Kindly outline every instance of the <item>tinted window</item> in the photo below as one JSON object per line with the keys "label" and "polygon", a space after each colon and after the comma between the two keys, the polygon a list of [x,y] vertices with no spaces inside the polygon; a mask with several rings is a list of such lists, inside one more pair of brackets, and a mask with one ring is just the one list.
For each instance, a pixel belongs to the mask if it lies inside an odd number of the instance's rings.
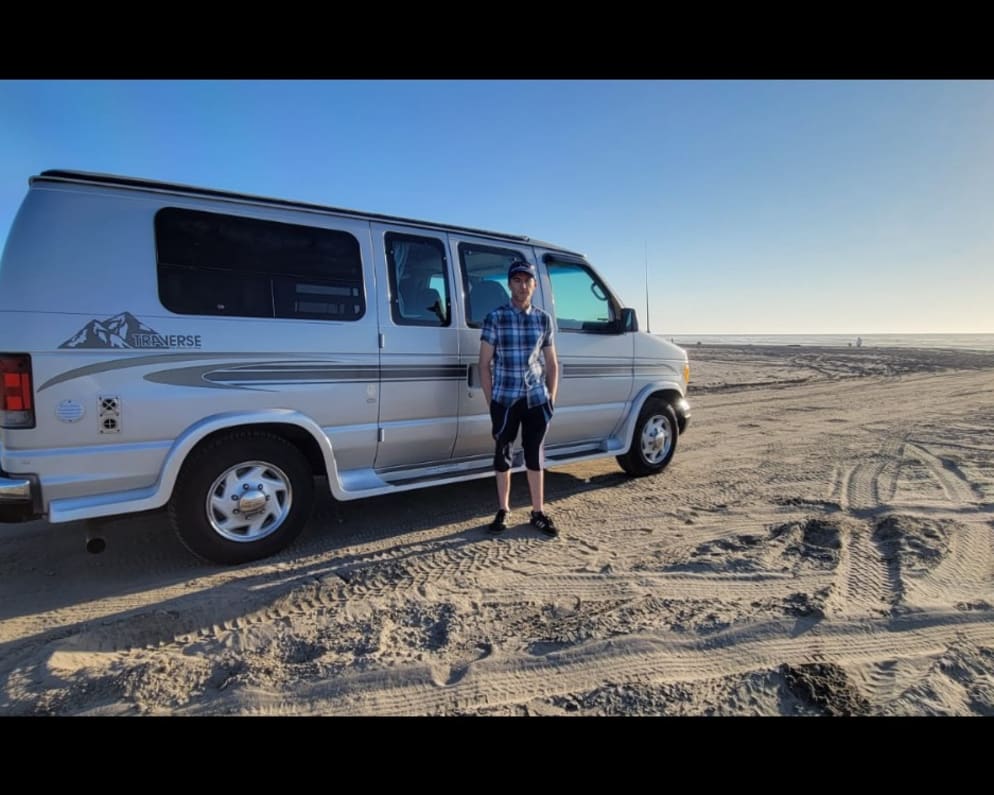
{"label": "tinted window", "polygon": [[618,331],[615,320],[618,316],[609,292],[593,273],[580,264],[551,261],[547,265],[555,300],[558,329],[566,331],[614,332]]}
{"label": "tinted window", "polygon": [[460,243],[459,248],[466,299],[466,310],[467,322],[470,327],[477,328],[482,327],[482,321],[492,309],[509,302],[510,296],[507,287],[507,272],[511,262],[517,259],[526,259],[520,251],[509,249],[465,243]]}
{"label": "tinted window", "polygon": [[386,233],[385,240],[391,295],[391,311],[394,322],[401,325],[448,326],[450,322],[450,300],[446,273],[447,269],[444,245],[439,239],[393,233]]}
{"label": "tinted window", "polygon": [[361,318],[365,309],[361,261],[357,239],[347,232],[176,208],[164,208],[155,215],[159,297],[166,309],[181,314],[349,320]]}

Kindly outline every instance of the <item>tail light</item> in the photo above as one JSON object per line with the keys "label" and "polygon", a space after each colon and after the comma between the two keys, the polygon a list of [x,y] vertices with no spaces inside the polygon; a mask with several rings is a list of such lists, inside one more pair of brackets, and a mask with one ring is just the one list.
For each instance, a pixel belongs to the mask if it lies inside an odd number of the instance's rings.
{"label": "tail light", "polygon": [[32,375],[30,356],[21,354],[0,354],[0,427],[12,429],[34,428],[35,418],[33,402]]}

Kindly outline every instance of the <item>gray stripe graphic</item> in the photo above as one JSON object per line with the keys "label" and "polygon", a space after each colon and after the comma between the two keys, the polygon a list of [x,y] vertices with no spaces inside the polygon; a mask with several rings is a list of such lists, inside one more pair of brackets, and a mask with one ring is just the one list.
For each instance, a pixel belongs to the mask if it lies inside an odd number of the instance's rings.
{"label": "gray stripe graphic", "polygon": [[146,374],[144,379],[158,383],[209,388],[240,388],[224,383],[228,381],[270,383],[275,384],[316,382],[321,383],[465,379],[467,372],[467,365],[380,365],[302,359],[298,361],[260,361],[236,362],[231,359],[257,359],[260,354],[244,353],[168,353],[152,355],[129,356],[72,369],[51,378],[38,388],[39,392],[67,381],[104,372],[179,362],[204,362],[209,359],[216,363],[205,363]]}
{"label": "gray stripe graphic", "polygon": [[[184,362],[201,362],[185,367],[169,368],[146,374],[144,378],[148,381],[179,386],[226,389],[248,389],[314,383],[396,382],[436,380],[441,381],[466,379],[468,369],[466,364],[428,365],[384,365],[308,359],[275,361],[257,360],[259,354],[245,353],[165,353],[152,355],[127,356],[66,371],[48,380],[38,388],[38,392],[73,379],[123,369]],[[671,375],[675,371],[668,366],[620,364],[593,363],[589,364],[563,364],[564,378],[591,378]]]}
{"label": "gray stripe graphic", "polygon": [[613,364],[565,364],[563,370],[564,377],[573,378],[600,377],[630,377],[633,371],[631,363],[614,365]]}

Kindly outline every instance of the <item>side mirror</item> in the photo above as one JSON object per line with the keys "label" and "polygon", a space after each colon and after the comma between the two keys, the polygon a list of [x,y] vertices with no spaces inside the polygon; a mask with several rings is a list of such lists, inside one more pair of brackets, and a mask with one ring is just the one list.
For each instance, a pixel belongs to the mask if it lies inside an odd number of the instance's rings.
{"label": "side mirror", "polygon": [[639,330],[638,322],[636,312],[634,308],[627,307],[621,309],[619,321],[619,333],[634,332]]}

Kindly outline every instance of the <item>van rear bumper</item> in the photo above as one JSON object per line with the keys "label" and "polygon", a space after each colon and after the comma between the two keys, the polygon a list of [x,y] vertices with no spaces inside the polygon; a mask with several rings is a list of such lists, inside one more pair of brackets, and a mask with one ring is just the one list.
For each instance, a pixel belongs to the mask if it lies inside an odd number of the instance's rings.
{"label": "van rear bumper", "polygon": [[18,522],[38,518],[41,514],[35,510],[36,503],[33,493],[33,481],[27,478],[17,477],[10,477],[0,472],[0,522]]}

